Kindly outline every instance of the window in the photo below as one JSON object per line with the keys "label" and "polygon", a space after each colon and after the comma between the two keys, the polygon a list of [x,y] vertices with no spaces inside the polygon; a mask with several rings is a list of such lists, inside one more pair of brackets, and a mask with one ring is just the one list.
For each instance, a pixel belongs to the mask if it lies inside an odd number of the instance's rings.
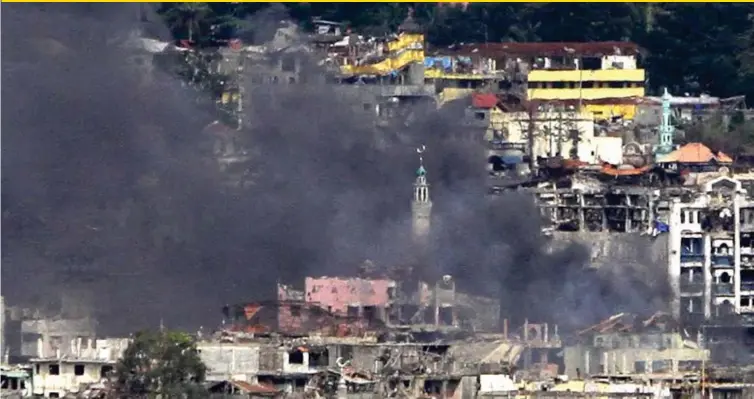
{"label": "window", "polygon": [[288,357],[289,363],[292,364],[304,364],[304,355],[302,351],[301,351],[295,350],[297,351],[289,352]]}
{"label": "window", "polygon": [[53,364],[49,365],[49,374],[52,375],[59,375],[60,373],[60,368],[59,364]]}
{"label": "window", "polygon": [[105,378],[109,376],[113,369],[113,366],[107,365],[103,366],[102,365],[100,372],[100,378]]}
{"label": "window", "polygon": [[680,219],[682,224],[685,223],[686,223],[686,216],[685,218],[686,212],[684,211],[680,213]]}
{"label": "window", "polygon": [[291,313],[291,316],[296,317],[300,317],[301,315],[301,306],[299,305],[291,305],[290,309]]}
{"label": "window", "polygon": [[49,394],[49,398],[60,398],[59,393],[55,392],[50,392]]}
{"label": "window", "polygon": [[74,366],[74,375],[79,376],[85,375],[84,374],[85,370],[85,366],[82,364],[77,364],[75,365]]}
{"label": "window", "polygon": [[40,366],[38,363],[35,368],[35,372],[38,376],[40,373]]}
{"label": "window", "polygon": [[485,113],[483,112],[476,112],[474,115],[475,119],[480,120],[485,120]]}
{"label": "window", "polygon": [[291,56],[287,56],[282,59],[281,66],[282,71],[287,72],[294,72],[296,68],[296,60]]}

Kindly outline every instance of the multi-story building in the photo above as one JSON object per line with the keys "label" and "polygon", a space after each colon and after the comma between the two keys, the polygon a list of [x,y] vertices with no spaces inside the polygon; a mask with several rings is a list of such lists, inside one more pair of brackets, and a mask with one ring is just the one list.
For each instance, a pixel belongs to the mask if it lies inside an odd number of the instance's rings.
{"label": "multi-story building", "polygon": [[669,225],[669,255],[668,272],[674,295],[673,312],[682,322],[695,324],[707,319],[731,313],[754,313],[751,298],[754,294],[754,274],[747,269],[754,265],[751,261],[753,256],[749,235],[743,232],[749,227],[744,223],[749,215],[754,216],[754,202],[749,201],[740,181],[721,175],[707,182],[696,196],[687,195],[673,199],[668,217]]}
{"label": "multi-story building", "polygon": [[637,100],[645,95],[645,71],[638,66],[639,47],[631,42],[595,42],[591,43],[488,43],[463,45],[452,52],[456,58],[463,56],[469,58],[468,63],[477,75],[497,76],[500,88],[519,83],[524,83],[527,100],[554,102],[586,109],[597,119],[607,119],[614,117],[633,118],[636,112]]}
{"label": "multi-story building", "polygon": [[78,339],[72,340],[66,351],[49,354],[43,353],[40,357],[31,359],[33,395],[48,398],[56,398],[63,397],[68,393],[75,393],[87,385],[97,383],[108,376],[114,369],[116,362],[122,355],[131,340],[117,338],[119,339]]}

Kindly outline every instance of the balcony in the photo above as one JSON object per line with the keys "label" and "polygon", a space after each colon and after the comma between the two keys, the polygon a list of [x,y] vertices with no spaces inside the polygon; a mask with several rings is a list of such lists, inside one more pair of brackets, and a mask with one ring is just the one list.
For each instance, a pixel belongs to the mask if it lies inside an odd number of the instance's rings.
{"label": "balcony", "polygon": [[712,290],[715,295],[733,295],[734,293],[734,285],[729,283],[728,284],[722,283],[712,284]]}
{"label": "balcony", "polygon": [[712,266],[727,267],[732,267],[734,264],[733,255],[727,254],[729,255],[721,255],[717,254],[719,255],[713,255],[711,260],[712,260]]}
{"label": "balcony", "polygon": [[686,252],[682,252],[680,256],[681,263],[699,263],[703,262],[705,257],[704,253]]}
{"label": "balcony", "polygon": [[682,293],[689,294],[696,294],[703,293],[704,289],[704,282],[696,282],[698,281],[691,282],[686,280],[682,280],[680,286]]}
{"label": "balcony", "polygon": [[498,139],[489,140],[489,144],[488,148],[492,150],[501,151],[515,151],[526,152],[527,143],[518,142],[510,142]]}

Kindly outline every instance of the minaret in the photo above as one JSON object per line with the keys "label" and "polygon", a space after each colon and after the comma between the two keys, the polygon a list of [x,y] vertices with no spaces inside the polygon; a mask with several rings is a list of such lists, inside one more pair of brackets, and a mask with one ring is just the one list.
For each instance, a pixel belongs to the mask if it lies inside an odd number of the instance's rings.
{"label": "minaret", "polygon": [[427,173],[423,165],[423,154],[425,151],[425,146],[422,146],[416,150],[419,155],[419,161],[420,165],[416,173],[417,174],[414,186],[414,194],[412,204],[412,229],[414,241],[418,244],[422,244],[426,243],[426,239],[429,234],[432,203],[430,199],[429,188],[426,177]]}
{"label": "minaret", "polygon": [[656,150],[656,155],[661,156],[672,152],[674,148],[674,128],[670,122],[671,111],[670,107],[672,98],[666,87],[662,98],[662,121],[659,130],[659,144]]}

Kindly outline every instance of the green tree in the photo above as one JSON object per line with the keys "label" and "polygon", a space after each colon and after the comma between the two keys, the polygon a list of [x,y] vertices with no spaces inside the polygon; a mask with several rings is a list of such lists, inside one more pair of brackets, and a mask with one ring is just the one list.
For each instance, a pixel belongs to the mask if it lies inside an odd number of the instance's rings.
{"label": "green tree", "polygon": [[160,395],[164,398],[184,397],[189,398],[200,398],[207,395],[203,385],[206,372],[206,368],[198,355],[194,340],[186,333],[163,331],[154,332],[144,331],[136,334],[133,341],[126,350],[122,359],[116,367],[117,378],[116,389],[118,396],[132,398],[136,397],[151,398]]}
{"label": "green tree", "polygon": [[176,3],[169,6],[164,6],[162,14],[174,33],[182,33],[186,35],[184,37],[191,41],[195,40],[197,35],[202,33],[201,28],[211,22],[210,19],[214,16],[210,7],[207,3]]}

